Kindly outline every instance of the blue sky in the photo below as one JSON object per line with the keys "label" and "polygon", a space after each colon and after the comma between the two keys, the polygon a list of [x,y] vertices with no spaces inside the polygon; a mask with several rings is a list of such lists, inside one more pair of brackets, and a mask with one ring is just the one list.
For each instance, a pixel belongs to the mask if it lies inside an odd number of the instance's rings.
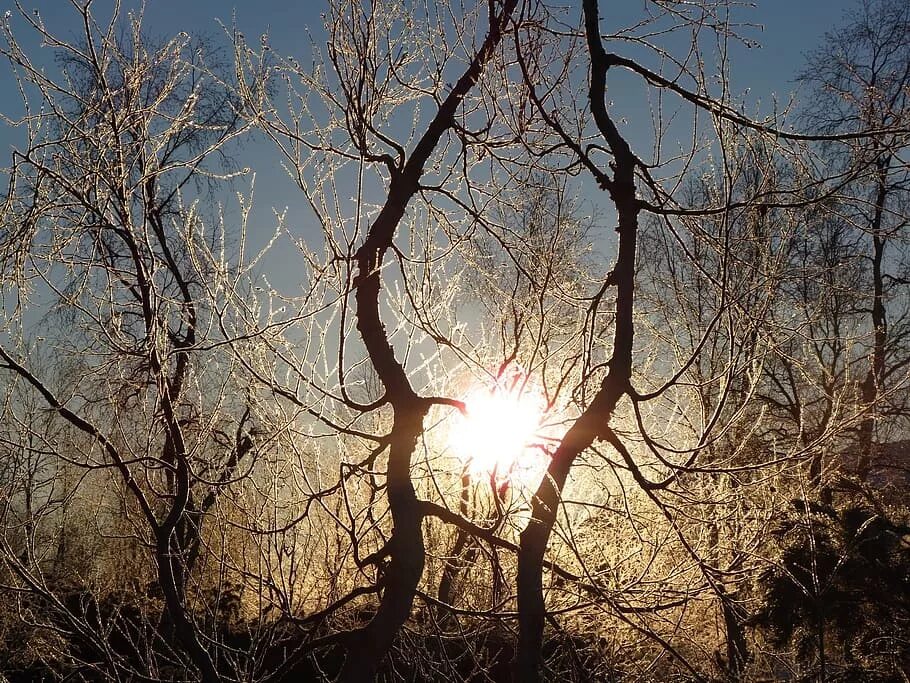
{"label": "blue sky", "polygon": [[[804,53],[818,44],[825,32],[840,22],[845,10],[856,5],[858,0],[756,0],[754,8],[741,8],[737,11],[743,19],[762,26],[761,30],[750,30],[749,35],[763,43],[760,49],[736,51],[733,72],[740,88],[749,87],[755,96],[765,100],[775,93],[782,97],[792,89],[792,80],[801,67]],[[284,53],[294,53],[306,48],[307,40],[303,30],[306,26],[317,40],[322,26],[321,14],[325,11],[325,3],[318,0],[291,2],[287,0],[264,0],[231,3],[217,0],[149,0],[147,15],[155,29],[164,32],[180,30],[219,30],[215,17],[227,24],[236,16],[237,26],[249,36],[257,36],[268,30],[274,48]],[[609,30],[609,3],[603,9],[605,29]],[[630,5],[638,5],[634,0],[621,0]]]}
{"label": "blue sky", "polygon": [[[738,51],[733,67],[734,75],[742,88],[749,87],[754,94],[765,99],[773,93],[783,95],[792,89],[792,79],[802,66],[804,53],[818,44],[824,33],[839,23],[845,10],[856,5],[858,0],[756,0],[754,8],[739,8],[739,15],[751,23],[760,24],[763,29],[749,31],[750,36],[762,42],[761,49]],[[264,0],[231,3],[218,0],[148,0],[147,16],[152,26],[163,33],[180,30],[219,30],[215,17],[228,25],[236,15],[237,26],[250,37],[269,31],[273,48],[285,53],[295,53],[308,43],[303,30],[306,26],[317,40],[322,26],[321,14],[325,11],[325,3],[318,0],[291,2],[287,0]],[[603,9],[605,29],[609,30],[609,2]],[[63,0],[45,1],[38,5],[62,4]],[[621,0],[630,5],[638,5],[634,0]]]}
{"label": "blue sky", "polygon": [[[760,103],[765,108],[773,97],[785,102],[794,87],[793,79],[802,67],[805,53],[818,45],[826,31],[841,23],[844,11],[854,5],[857,0],[757,0],[755,7],[738,9],[740,19],[763,27],[747,30],[748,36],[760,42],[762,47],[755,49],[735,49],[730,57],[734,91],[750,90],[747,100],[752,111]],[[228,2],[216,0],[147,0],[145,25],[152,35],[163,38],[180,31],[209,34],[219,43],[225,40],[219,20],[227,26],[234,22],[252,44],[260,35],[269,32],[271,48],[281,54],[294,56],[306,64],[310,38],[319,46],[324,42],[322,13],[326,11],[325,3],[318,1],[267,0]],[[291,185],[270,149],[256,147],[246,152],[252,157],[244,162],[257,170],[255,224],[250,228],[255,241],[265,240],[275,228],[271,207],[290,207],[289,216],[298,217],[299,224],[289,226],[299,234],[305,235],[312,230],[300,194]],[[67,0],[23,0],[23,7],[38,9],[46,24],[66,35],[75,16]],[[12,81],[4,69],[0,69],[0,109],[6,113],[18,111],[17,94]],[[0,166],[8,159],[8,151],[17,138],[0,126]],[[286,249],[284,254],[275,256],[293,270],[294,251]],[[631,12],[640,4],[634,0],[622,0],[622,13]],[[604,28],[609,32],[610,3],[603,3]],[[112,4],[111,0],[96,0],[95,8],[101,12]],[[0,11],[14,8],[10,0],[0,0]],[[123,0],[126,8],[138,6],[138,0]],[[72,35],[78,34],[78,26],[72,26]]]}
{"label": "blue sky", "polygon": [[[734,86],[738,91],[749,87],[751,99],[767,101],[773,93],[784,98],[793,88],[793,79],[803,64],[803,53],[818,45],[825,31],[840,23],[844,10],[855,5],[859,0],[756,0],[754,8],[741,7],[737,11],[741,18],[763,28],[748,31],[748,35],[762,43],[762,47],[754,50],[736,50],[732,56]],[[270,35],[272,47],[281,54],[292,54],[305,61],[309,42],[307,30],[320,45],[322,37],[322,14],[326,8],[322,0],[267,0],[227,2],[220,0],[147,0],[146,26],[160,38],[179,31],[194,33],[204,32],[219,38],[222,34],[218,20],[229,26],[234,21],[247,38],[256,38],[267,31]],[[72,22],[73,13],[67,0],[23,0],[23,7],[38,9],[47,23],[66,32],[67,21]],[[6,78],[0,78],[0,107],[6,112],[16,96]],[[630,12],[640,3],[635,0],[624,0],[623,12]],[[605,29],[609,30],[610,5],[606,3],[603,10]],[[95,9],[111,6],[111,0],[96,0]],[[13,8],[13,2],[0,0],[0,11]],[[140,0],[124,0],[124,7],[136,7]]]}

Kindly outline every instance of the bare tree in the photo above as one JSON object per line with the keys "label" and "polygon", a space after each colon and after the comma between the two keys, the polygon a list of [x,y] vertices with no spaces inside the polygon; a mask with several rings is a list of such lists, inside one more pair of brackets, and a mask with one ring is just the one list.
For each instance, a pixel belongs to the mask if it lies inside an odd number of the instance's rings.
{"label": "bare tree", "polygon": [[[306,66],[231,28],[233,71],[184,34],[156,46],[143,36],[140,20],[115,13],[108,23],[74,0],[81,36],[61,41],[31,12],[16,16],[54,50],[57,71],[41,69],[6,27],[7,48],[25,99],[25,145],[14,155],[0,241],[6,294],[0,356],[10,387],[1,419],[12,464],[2,473],[4,596],[14,596],[41,633],[71,635],[74,645],[55,640],[58,670],[78,676],[275,680],[297,677],[522,680],[641,676],[740,679],[769,668],[748,629],[781,504],[821,485],[826,459],[851,432],[900,407],[899,269],[867,269],[847,254],[873,233],[898,244],[905,120],[900,115],[845,119],[831,127],[804,118],[805,133],[792,132],[787,112],[751,117],[729,87],[729,43],[749,32],[732,3],[654,3],[628,26],[590,0],[578,12],[544,3],[329,3],[325,42]],[[249,253],[250,195],[224,200],[243,172],[231,156],[254,130],[272,146],[309,212],[275,212],[276,232],[261,252]],[[72,593],[50,571],[74,564],[75,549],[52,550],[76,512],[99,508],[85,563],[105,585],[71,571]],[[283,289],[259,272],[278,243],[297,255],[299,288]],[[889,155],[887,200],[864,204],[880,161]],[[891,328],[885,341],[847,327],[884,317]],[[862,207],[879,206],[880,224],[864,223]],[[625,119],[651,116],[649,137]],[[879,304],[859,290],[879,278]]]}
{"label": "bare tree", "polygon": [[[856,307],[871,335],[866,345],[867,368],[860,386],[860,398],[868,413],[858,428],[859,476],[865,479],[875,458],[876,444],[883,436],[876,427],[885,418],[893,426],[903,411],[900,387],[905,383],[907,358],[905,336],[907,311],[903,303],[904,273],[907,267],[905,240],[908,188],[905,135],[885,134],[859,140],[847,147],[827,145],[821,152],[833,168],[859,164],[862,170],[831,209],[831,219],[848,240],[855,240],[864,282],[862,288],[866,294]],[[800,80],[809,88],[810,103],[804,112],[804,121],[822,133],[833,134],[860,128],[888,130],[907,126],[910,77],[910,13],[904,3],[869,0],[847,15],[844,26],[828,34],[822,46],[810,54]]]}
{"label": "bare tree", "polygon": [[[717,596],[728,620],[730,669],[736,676],[744,666],[742,620],[725,586],[725,573],[735,573],[741,554],[722,559],[710,548],[696,547],[681,522],[692,479],[736,475],[739,465],[722,452],[743,453],[750,434],[744,423],[767,356],[778,349],[773,338],[780,271],[788,261],[794,217],[768,229],[767,212],[805,209],[834,195],[865,166],[852,163],[820,180],[809,174],[805,143],[820,139],[841,146],[882,131],[873,124],[824,135],[789,133],[782,117],[756,121],[737,109],[723,71],[715,88],[701,58],[673,60],[659,38],[696,30],[689,54],[701,55],[700,30],[720,37],[717,59],[723,63],[734,23],[730,8],[705,4],[664,9],[634,29],[618,28],[607,37],[642,58],[607,52],[596,2],[587,2],[580,32],[564,14],[542,5],[520,12],[510,4],[493,5],[481,31],[451,29],[435,11],[420,20],[405,20],[389,6],[332,10],[325,61],[310,70],[278,59],[274,67],[288,86],[290,111],[261,89],[242,88],[246,110],[275,142],[323,228],[333,268],[338,268],[337,366],[319,381],[337,411],[351,415],[333,428],[377,443],[362,463],[385,462],[380,483],[370,474],[371,491],[364,514],[374,521],[374,487],[387,495],[393,530],[357,566],[375,566],[379,611],[355,636],[337,634],[349,652],[342,678],[363,679],[373,674],[408,617],[425,569],[426,539],[420,524],[426,515],[455,526],[454,555],[464,552],[469,535],[485,545],[517,551],[516,583],[520,619],[516,676],[531,681],[540,675],[544,624],[556,622],[544,596],[544,574],[593,593],[697,676],[696,667],[653,628],[628,615],[679,608],[685,598],[635,607],[617,601],[591,577],[581,549],[567,540],[578,574],[546,557],[554,529],[571,537],[575,519],[556,527],[573,467],[598,451],[596,441],[606,441],[618,456],[601,466],[622,471],[669,529],[701,587]],[[452,280],[464,276],[456,253],[466,253],[472,267],[504,268],[505,277],[486,276],[511,302],[484,301],[487,317],[508,324],[496,343],[505,362],[545,357],[561,364],[556,374],[567,429],[552,443],[547,474],[528,501],[530,519],[516,544],[504,533],[476,522],[454,475],[453,496],[437,503],[414,484],[431,472],[427,417],[433,405],[459,409],[458,400],[426,398],[414,385],[446,387],[429,379],[410,354],[425,346],[446,375],[459,363],[479,368],[490,359],[468,349]],[[532,267],[508,222],[496,219],[522,205],[513,192],[526,183],[559,186],[564,173],[586,173],[607,196],[618,223],[615,265],[599,282],[565,293],[550,269]],[[702,281],[710,311],[685,344],[667,330],[655,330],[652,349],[635,351],[638,242],[640,215],[654,215],[674,246],[671,265],[682,255]],[[634,151],[606,98],[606,75],[622,71],[639,81],[656,102],[652,160]],[[663,102],[673,99],[690,112],[693,129],[704,131],[681,156],[665,156]],[[347,354],[368,360],[383,387],[356,401],[348,388]],[[683,196],[684,181],[707,158],[715,163],[716,183],[702,196]],[[251,76],[273,68],[270,55],[238,41],[240,70]],[[569,353],[541,352],[563,313],[577,342]],[[528,302],[561,301],[547,314],[544,338],[528,334]],[[678,434],[661,440],[653,426],[669,419],[690,428],[682,445]],[[385,408],[390,425],[379,433],[354,428]],[[351,214],[338,199],[344,177],[355,178]],[[459,48],[442,54],[424,35],[435,30]],[[801,448],[788,444],[766,466],[805,456]],[[454,565],[443,565],[442,598],[450,596]],[[401,139],[392,123],[406,117],[419,123]],[[677,353],[672,363],[655,363],[668,339]],[[587,89],[579,97],[577,65],[587,63]],[[357,345],[348,337],[352,318],[361,339]],[[708,505],[714,495],[710,486],[700,489]],[[329,427],[333,410],[316,416]],[[382,264],[391,253],[394,276]],[[509,80],[510,70],[522,76],[517,86]],[[407,51],[391,47],[407,39]]]}
{"label": "bare tree", "polygon": [[[671,500],[684,473],[700,469],[711,442],[736,422],[724,417],[737,414],[734,396],[749,396],[752,390],[741,388],[758,380],[749,371],[755,342],[722,344],[731,359],[722,373],[721,391],[690,449],[671,449],[679,455],[671,460],[660,458],[663,468],[656,477],[650,476],[612,425],[622,400],[628,400],[637,417],[653,402],[671,394],[704,354],[717,347],[717,333],[723,334],[725,318],[732,327],[732,311],[744,310],[749,321],[753,310],[769,311],[769,304],[751,301],[729,280],[737,252],[728,237],[718,241],[723,271],[711,282],[722,306],[696,345],[654,390],[640,390],[633,387],[636,276],[634,270],[641,213],[661,216],[676,235],[671,219],[722,218],[726,224],[744,206],[763,212],[775,206],[796,206],[817,201],[840,186],[836,177],[830,179],[833,189],[810,177],[801,162],[800,143],[816,136],[787,133],[777,121],[756,122],[736,110],[724,86],[713,93],[702,67],[706,60],[697,57],[690,69],[686,62],[673,63],[668,74],[650,69],[644,60],[606,51],[597,1],[584,2],[584,33],[590,60],[588,100],[591,124],[564,121],[539,94],[535,99],[540,112],[604,190],[608,192],[616,211],[618,240],[616,260],[604,286],[615,288],[613,345],[606,373],[596,394],[560,442],[534,500],[531,521],[522,534],[518,581],[521,622],[517,671],[521,680],[535,680],[539,675],[542,632],[547,615],[542,582],[543,559],[569,473],[578,456],[599,439],[607,441],[620,455],[637,483],[673,523]],[[678,98],[683,105],[691,108],[695,128],[705,115],[713,118],[714,149],[723,177],[722,191],[703,203],[687,204],[679,193],[678,175],[670,173],[665,180],[656,175],[662,168],[659,115],[654,147],[655,160],[644,160],[633,151],[606,99],[607,75],[618,70],[629,72],[655,93],[650,100],[663,104],[665,96]],[[732,153],[745,131],[759,134],[770,158],[786,160],[793,168],[788,186],[760,183],[741,199],[734,195]],[[709,27],[727,36],[731,28],[729,8],[703,5],[680,11],[668,9],[664,17],[671,27]],[[849,144],[852,139],[867,139],[876,131],[901,128],[899,124],[863,121],[838,135],[823,136],[831,144]],[[582,145],[571,131],[592,125],[604,146]],[[696,557],[707,583],[723,596],[715,575]],[[862,162],[840,169],[840,183],[862,171]],[[639,416],[638,429],[653,451],[654,442]],[[711,269],[695,251],[696,267],[707,276]],[[682,223],[696,238],[705,233],[701,225]],[[648,40],[644,44],[666,60],[666,53]],[[527,86],[549,94],[540,84],[528,79]],[[622,46],[623,34],[605,37]],[[681,536],[684,548],[695,555],[695,549]],[[694,146],[682,166],[698,155]],[[693,40],[690,54],[699,54],[698,42]],[[524,68],[526,78],[540,68]],[[773,172],[773,166],[765,165],[762,172]],[[602,154],[609,160],[606,164],[597,157]],[[689,239],[680,239],[684,250]],[[526,57],[534,65],[534,54]]]}
{"label": "bare tree", "polygon": [[[22,149],[14,152],[2,231],[3,274],[8,287],[0,352],[4,371],[33,392],[59,422],[82,436],[83,442],[48,442],[49,454],[79,473],[76,488],[116,486],[122,492],[129,539],[154,566],[154,584],[164,604],[157,630],[166,644],[162,647],[152,639],[120,651],[105,638],[98,607],[71,606],[42,580],[39,560],[4,557],[22,590],[45,599],[74,638],[87,637],[114,678],[132,670],[144,676],[188,663],[204,681],[220,680],[218,646],[207,642],[191,596],[194,571],[203,543],[202,523],[222,490],[243,473],[257,446],[253,398],[237,394],[237,376],[217,350],[222,338],[215,323],[226,299],[211,282],[239,277],[242,271],[228,254],[224,227],[208,228],[198,203],[211,183],[223,183],[236,173],[224,172],[220,160],[241,131],[228,94],[204,60],[203,47],[184,34],[155,47],[144,39],[140,18],[125,19],[116,6],[110,21],[102,25],[86,3],[73,2],[72,10],[83,30],[71,43],[49,32],[39,15],[20,8],[18,19],[52,50],[60,70],[56,79],[23,50],[6,18],[4,55],[13,65],[24,100],[25,116],[14,123],[27,135]],[[36,337],[25,316],[41,316],[43,299],[49,302],[53,325],[47,337]],[[51,353],[70,362],[38,368],[30,359]],[[27,425],[30,434],[39,434],[37,425]],[[80,496],[75,487],[62,495]]]}

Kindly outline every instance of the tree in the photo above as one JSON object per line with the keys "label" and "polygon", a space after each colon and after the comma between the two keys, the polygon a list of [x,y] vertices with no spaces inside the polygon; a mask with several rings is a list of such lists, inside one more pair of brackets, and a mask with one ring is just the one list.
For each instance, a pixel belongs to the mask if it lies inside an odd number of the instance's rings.
{"label": "tree", "polygon": [[[608,192],[617,212],[619,241],[615,264],[604,285],[615,288],[615,314],[612,352],[599,390],[560,442],[534,501],[531,521],[523,532],[519,571],[519,608],[522,621],[517,673],[523,681],[538,678],[540,645],[546,613],[542,587],[543,558],[567,478],[577,457],[598,439],[605,440],[618,452],[637,483],[673,524],[673,511],[662,498],[680,494],[673,490],[684,473],[702,469],[708,443],[735,423],[735,417],[724,421],[725,409],[730,409],[736,385],[747,398],[750,393],[750,359],[756,348],[747,331],[745,344],[734,339],[727,347],[731,360],[723,372],[724,382],[709,417],[700,427],[691,448],[665,450],[681,454],[673,461],[658,456],[662,467],[650,478],[611,424],[623,399],[630,402],[642,437],[657,455],[640,414],[680,384],[689,371],[712,346],[717,320],[729,319],[734,311],[744,310],[746,320],[752,322],[751,309],[768,310],[768,303],[735,296],[726,268],[735,251],[728,237],[721,242],[722,277],[711,284],[721,307],[705,333],[655,390],[641,391],[633,386],[636,281],[635,268],[640,217],[643,213],[663,217],[676,237],[672,219],[690,219],[691,224],[681,223],[697,237],[704,231],[695,222],[714,215],[726,220],[746,206],[760,211],[775,206],[796,206],[801,202],[784,199],[787,194],[800,196],[813,184],[802,179],[798,164],[791,175],[796,182],[788,187],[759,184],[747,198],[739,199],[733,194],[731,177],[737,178],[731,152],[748,131],[763,136],[755,148],[766,147],[773,163],[761,169],[771,176],[777,159],[798,162],[799,154],[795,147],[782,146],[770,137],[796,144],[805,137],[784,131],[774,122],[756,123],[734,109],[725,91],[713,96],[701,71],[674,64],[668,77],[647,67],[641,61],[606,51],[597,2],[584,2],[584,27],[590,62],[588,100],[594,129],[604,146],[581,147],[566,130],[585,129],[589,122],[562,124],[554,113],[548,121],[602,188]],[[660,157],[649,163],[634,153],[607,104],[606,87],[608,73],[620,69],[629,71],[651,89],[675,97],[693,109],[693,121],[712,116],[718,156],[723,162],[724,186],[719,194],[706,196],[704,204],[686,204],[676,191],[679,186],[675,173],[662,183],[655,171],[661,167]],[[727,26],[728,17],[722,7],[715,15],[708,7],[694,7],[691,14],[671,14],[666,18],[677,27],[697,25]],[[724,591],[682,535],[681,543],[705,569],[704,580],[723,596]],[[710,272],[695,251],[695,267],[704,273]],[[537,100],[542,117],[551,107]],[[678,238],[687,257],[687,238]],[[606,155],[607,168],[593,153]],[[693,148],[688,161],[697,154]]]}
{"label": "tree", "polygon": [[[119,534],[151,564],[163,606],[158,625],[146,631],[140,623],[128,627],[102,612],[102,596],[71,600],[45,581],[46,566],[40,548],[16,558],[9,550],[4,558],[19,591],[46,604],[64,632],[87,646],[81,666],[104,662],[110,674],[178,670],[189,662],[204,680],[218,680],[219,654],[203,644],[205,628],[194,613],[190,593],[199,587],[192,575],[204,541],[203,523],[220,494],[258,453],[255,397],[233,399],[239,383],[229,361],[218,355],[218,322],[235,291],[219,291],[218,283],[241,287],[242,268],[225,255],[225,231],[207,230],[199,205],[209,182],[222,182],[238,173],[220,166],[219,158],[243,129],[230,104],[230,96],[200,59],[202,47],[183,34],[156,47],[145,41],[139,19],[132,19],[121,36],[118,11],[108,25],[100,24],[86,3],[73,3],[83,33],[70,43],[48,32],[39,15],[20,10],[20,19],[54,52],[59,69],[56,81],[20,47],[6,18],[4,54],[14,66],[26,114],[16,123],[27,133],[23,151],[14,153],[0,239],[4,278],[8,284],[0,365],[15,381],[6,403],[15,414],[26,385],[51,413],[56,428],[68,431],[69,439],[52,439],[37,421],[22,423],[32,437],[46,432],[42,455],[52,469],[66,463],[76,481],[54,477],[44,507],[50,510],[62,500],[102,499],[110,486],[119,491],[122,519],[102,533]],[[22,314],[51,315],[47,338],[28,338]],[[51,356],[50,347],[61,361],[39,367],[28,359]],[[118,646],[104,635],[111,627],[128,641]],[[26,514],[40,519],[26,499]],[[41,298],[51,301],[43,312]]]}
{"label": "tree", "polygon": [[[129,536],[130,562],[148,568],[148,586],[105,592],[79,577],[75,602],[41,576],[42,563],[19,555],[14,522],[4,536],[4,559],[19,591],[86,645],[60,649],[60,670],[123,677],[279,680],[304,676],[345,679],[505,679],[514,654],[514,679],[621,677],[624,672],[738,679],[750,673],[749,613],[774,511],[821,468],[819,457],[865,417],[837,327],[856,317],[853,273],[835,270],[849,240],[831,217],[847,188],[860,186],[871,167],[865,144],[903,148],[908,130],[899,119],[853,121],[835,130],[792,132],[786,113],[750,118],[730,90],[725,58],[737,27],[735,9],[722,3],[652,3],[645,19],[628,27],[585,0],[580,15],[542,3],[493,2],[411,8],[384,1],[330,4],[325,45],[306,66],[232,29],[233,73],[180,37],[152,50],[138,21],[99,23],[87,5],[74,2],[86,44],[60,41],[26,11],[22,16],[59,54],[60,79],[46,76],[10,37],[7,53],[20,70],[31,136],[15,160],[3,231],[4,278],[25,296],[29,284],[50,291],[55,314],[74,322],[78,333],[43,335],[10,306],[0,353],[6,372],[68,435],[48,448],[47,459],[86,476],[66,484],[71,499],[116,501],[102,533]],[[301,239],[279,211],[274,240],[252,258],[247,253],[248,198],[232,212],[219,203],[241,174],[232,152],[264,135],[298,187],[319,235]],[[289,294],[257,275],[274,244],[291,245],[299,256],[299,290]],[[51,337],[70,366],[41,368],[30,359]],[[623,118],[639,114],[638,99],[655,103],[647,142]],[[7,419],[40,423],[11,392]],[[32,488],[31,445],[11,440]],[[466,455],[451,431],[484,429]],[[819,148],[841,161],[817,174]],[[842,298],[820,301],[822,287],[837,289]],[[834,379],[807,386],[817,368]],[[495,412],[499,400],[521,419]]]}
{"label": "tree", "polygon": [[[902,233],[906,226],[907,190],[906,138],[900,135],[884,134],[860,140],[850,146],[825,147],[822,152],[835,171],[857,165],[862,169],[844,189],[832,212],[832,219],[855,240],[864,275],[862,302],[857,304],[857,313],[865,317],[864,326],[870,330],[870,340],[864,342],[867,368],[859,389],[867,413],[858,429],[859,477],[866,478],[875,455],[876,442],[884,436],[877,434],[876,424],[887,415],[889,426],[896,426],[904,410],[899,388],[905,382],[906,352],[906,311],[901,302],[906,258]],[[847,16],[843,27],[827,35],[823,46],[811,54],[800,80],[811,89],[811,105],[807,107],[803,118],[816,130],[830,135],[857,128],[888,130],[907,125],[910,46],[910,13],[903,2],[868,1]]]}
{"label": "tree", "polygon": [[[910,603],[905,580],[909,555],[900,540],[909,530],[866,508],[851,507],[838,514],[829,508],[795,501],[795,509],[776,532],[781,544],[781,559],[763,578],[765,592],[763,609],[756,614],[755,622],[769,634],[772,642],[779,646],[794,642],[803,670],[821,680],[877,680],[899,675],[907,660],[906,625]],[[840,666],[835,664],[836,647],[839,651]]]}

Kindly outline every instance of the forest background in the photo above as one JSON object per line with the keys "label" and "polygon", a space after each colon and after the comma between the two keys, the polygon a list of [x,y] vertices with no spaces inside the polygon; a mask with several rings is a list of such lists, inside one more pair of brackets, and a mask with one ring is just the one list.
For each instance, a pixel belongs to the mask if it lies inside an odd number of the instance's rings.
{"label": "forest background", "polygon": [[[243,10],[197,31],[214,10],[205,3],[179,8],[75,1],[13,7],[3,16],[4,102],[10,154],[0,219],[0,603],[0,663],[9,680],[900,680],[910,675],[910,530],[906,503],[910,364],[908,215],[910,110],[910,6],[895,0],[865,0],[849,9],[813,47],[797,14],[723,1],[557,4],[540,1],[331,3],[323,8],[245,18]],[[758,27],[766,16],[792,38],[776,43]]]}

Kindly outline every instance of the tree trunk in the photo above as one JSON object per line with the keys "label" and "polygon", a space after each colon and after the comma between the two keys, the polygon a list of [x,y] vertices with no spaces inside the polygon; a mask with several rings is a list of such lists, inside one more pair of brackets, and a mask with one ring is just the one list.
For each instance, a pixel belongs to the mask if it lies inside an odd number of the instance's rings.
{"label": "tree trunk", "polygon": [[399,630],[410,614],[415,594],[424,569],[425,553],[422,529],[423,516],[410,477],[411,456],[423,427],[423,419],[426,409],[422,403],[400,416],[396,414],[393,442],[390,449],[388,480],[388,498],[393,521],[393,531],[389,549],[390,561],[380,580],[384,588],[377,613],[366,627],[354,633],[339,680],[345,683],[372,681],[383,659],[391,648]]}
{"label": "tree trunk", "polygon": [[882,267],[886,241],[881,234],[881,228],[888,188],[886,183],[887,171],[891,159],[885,159],[880,164],[874,211],[870,227],[872,235],[872,276],[873,294],[871,310],[871,320],[873,328],[873,342],[867,374],[862,386],[862,400],[868,412],[860,427],[858,476],[864,481],[868,476],[875,456],[875,427],[877,407],[885,376],[885,348],[887,337],[887,320],[884,302],[884,281]]}
{"label": "tree trunk", "polygon": [[[634,327],[633,321],[636,245],[640,205],[637,199],[634,175],[636,159],[606,110],[606,75],[611,63],[601,42],[597,0],[584,0],[585,29],[591,61],[589,99],[595,122],[613,154],[613,177],[601,179],[617,209],[619,242],[616,264],[607,282],[616,285],[614,342],[608,373],[594,399],[568,431],[554,454],[547,472],[532,501],[530,522],[521,535],[518,572],[519,643],[515,666],[516,680],[528,683],[539,680],[543,634],[546,611],[543,589],[543,561],[550,534],[554,525],[563,487],[575,458],[598,438],[609,434],[609,423],[618,402],[630,389]],[[626,462],[638,480],[639,474],[633,462]]]}
{"label": "tree trunk", "polygon": [[393,524],[392,537],[389,544],[389,565],[380,578],[383,591],[377,613],[367,626],[352,634],[340,680],[346,682],[371,681],[409,614],[425,562],[421,509],[410,477],[411,457],[423,429],[423,423],[429,404],[414,392],[404,368],[396,357],[380,315],[381,271],[385,253],[392,247],[396,231],[411,198],[418,192],[424,169],[444,133],[454,125],[456,112],[466,96],[473,88],[501,40],[518,0],[506,0],[499,15],[491,14],[488,33],[470,63],[441,104],[405,163],[390,169],[392,177],[386,201],[370,228],[364,242],[355,255],[357,270],[353,285],[356,303],[356,324],[371,362],[385,389],[385,397],[394,409],[394,421],[390,441],[387,481],[387,493]]}
{"label": "tree trunk", "polygon": [[727,654],[726,661],[726,667],[729,678],[734,681],[741,680],[748,657],[748,648],[741,611],[734,602],[736,596],[724,593],[722,603],[722,611],[725,629]]}
{"label": "tree trunk", "polygon": [[184,583],[180,553],[174,548],[170,534],[159,537],[155,557],[157,565],[159,583],[164,595],[167,622],[165,626],[199,670],[200,680],[204,683],[219,683],[221,679],[209,654],[199,641],[196,629],[186,612],[183,587]]}

